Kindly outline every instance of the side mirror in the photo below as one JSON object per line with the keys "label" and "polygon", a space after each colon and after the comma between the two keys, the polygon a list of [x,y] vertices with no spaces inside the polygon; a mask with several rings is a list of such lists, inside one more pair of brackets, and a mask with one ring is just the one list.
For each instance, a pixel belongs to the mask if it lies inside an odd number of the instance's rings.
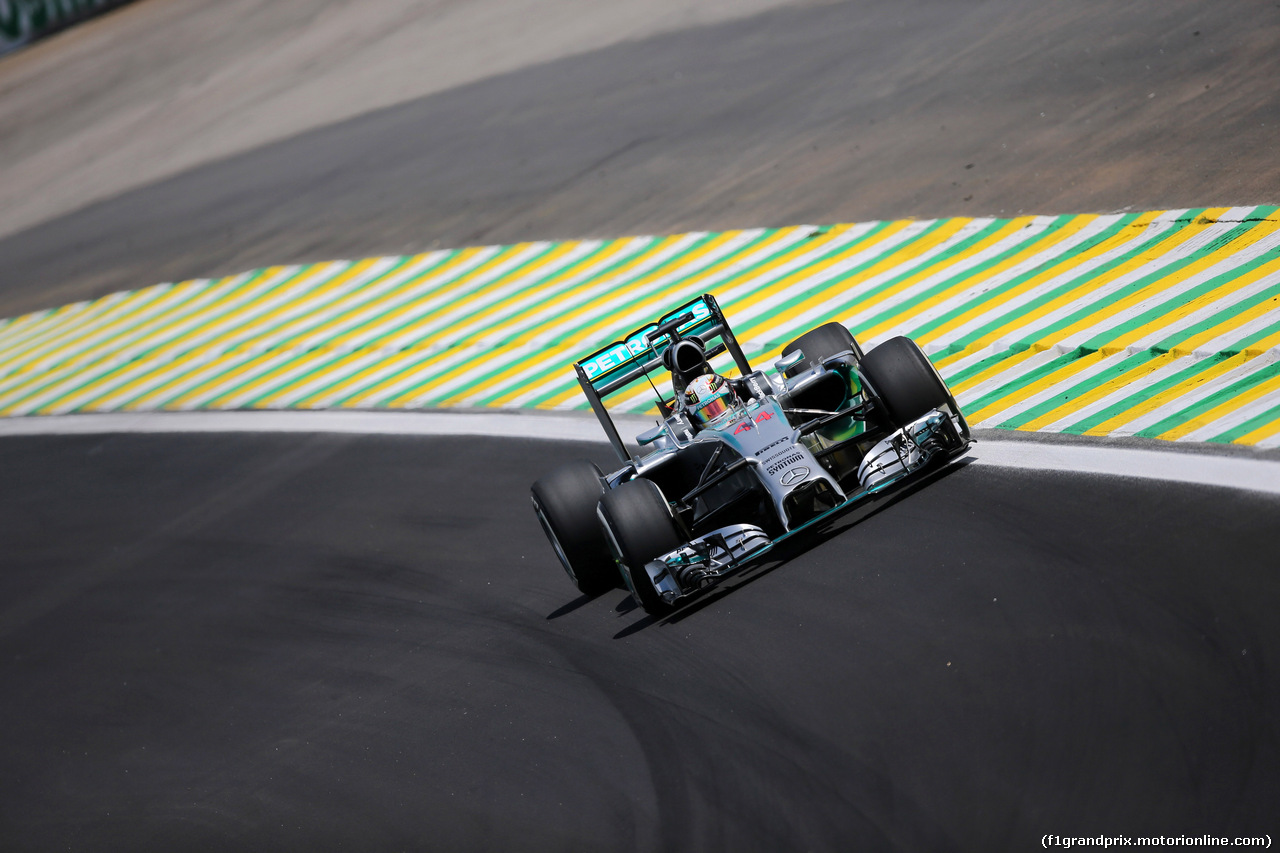
{"label": "side mirror", "polygon": [[805,359],[804,353],[800,350],[796,350],[776,361],[774,366],[779,375],[785,375],[787,371],[799,364]]}
{"label": "side mirror", "polygon": [[642,447],[652,443],[664,434],[665,430],[661,424],[641,433],[637,437],[637,443]]}

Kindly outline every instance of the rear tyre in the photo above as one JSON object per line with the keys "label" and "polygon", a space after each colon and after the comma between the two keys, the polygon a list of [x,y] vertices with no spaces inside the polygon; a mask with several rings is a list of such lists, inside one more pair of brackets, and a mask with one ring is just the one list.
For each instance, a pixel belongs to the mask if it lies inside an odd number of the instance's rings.
{"label": "rear tyre", "polygon": [[916,420],[935,408],[950,406],[958,415],[959,411],[948,388],[928,358],[912,340],[899,336],[881,344],[866,354],[861,363],[861,372],[876,393],[892,426],[899,428]]}
{"label": "rear tyre", "polygon": [[668,504],[659,487],[651,481],[638,479],[625,483],[607,493],[600,502],[600,512],[605,528],[615,547],[623,577],[637,602],[647,613],[661,616],[669,613],[675,608],[662,599],[644,567],[652,560],[677,548],[684,543]]}
{"label": "rear tyre", "polygon": [[558,558],[572,582],[583,594],[596,595],[618,586],[621,580],[597,517],[597,506],[605,491],[602,472],[595,464],[585,460],[577,460],[561,466],[533,484],[531,494],[534,510]]}
{"label": "rear tyre", "polygon": [[782,351],[782,357],[800,349],[804,356],[803,360],[783,373],[785,378],[789,378],[821,364],[826,359],[839,353],[852,350],[860,360],[864,354],[853,335],[841,323],[831,322],[809,331],[785,346]]}

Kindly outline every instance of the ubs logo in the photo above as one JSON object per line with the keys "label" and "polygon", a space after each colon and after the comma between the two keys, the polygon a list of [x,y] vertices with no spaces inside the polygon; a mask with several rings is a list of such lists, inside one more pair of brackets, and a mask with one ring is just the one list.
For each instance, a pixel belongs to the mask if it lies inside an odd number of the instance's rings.
{"label": "ubs logo", "polygon": [[788,470],[780,479],[781,484],[785,486],[790,486],[803,480],[809,475],[809,468],[801,466]]}

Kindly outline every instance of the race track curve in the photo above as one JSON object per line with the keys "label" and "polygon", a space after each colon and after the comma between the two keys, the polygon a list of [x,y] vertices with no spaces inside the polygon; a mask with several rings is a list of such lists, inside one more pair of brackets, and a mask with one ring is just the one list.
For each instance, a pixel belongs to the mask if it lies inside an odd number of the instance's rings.
{"label": "race track curve", "polygon": [[9,437],[0,442],[0,550],[7,566],[0,576],[0,727],[0,848],[173,850],[506,849],[728,850],[1029,849],[1044,835],[1272,833],[1280,781],[1274,534],[1280,499],[1234,490],[959,466],[926,487],[862,513],[664,622],[646,618],[621,591],[583,600],[564,579],[527,506],[528,483],[558,461],[586,454],[608,464],[604,445],[500,439],[255,435]]}
{"label": "race track curve", "polygon": [[[1045,835],[1277,834],[1280,779],[1276,544],[1280,499],[1246,491],[967,466],[856,518],[663,623],[646,619],[622,592],[581,600],[560,573],[527,505],[529,483],[559,461],[606,447],[524,439],[232,434],[3,437],[0,453],[0,850],[1029,850]],[[1274,138],[1280,9],[1259,1],[1224,6],[1174,0],[1127,4],[803,2],[679,31],[661,28],[410,97],[370,113],[363,106],[257,148],[172,146],[193,167],[166,177],[150,167],[167,140],[252,130],[252,115],[275,103],[287,123],[327,78],[341,81],[346,44],[299,56],[229,53],[245,9],[256,25],[313,14],[314,0],[189,4],[131,3],[128,16],[202,14],[141,44],[118,40],[103,64],[65,62],[105,19],[7,58],[0,74],[7,192],[47,211],[0,235],[0,314],[7,316],[129,288],[268,265],[498,242],[896,218],[1275,203],[1280,193]],[[75,170],[32,170],[53,141]],[[119,195],[77,195],[109,178],[123,183]]]}

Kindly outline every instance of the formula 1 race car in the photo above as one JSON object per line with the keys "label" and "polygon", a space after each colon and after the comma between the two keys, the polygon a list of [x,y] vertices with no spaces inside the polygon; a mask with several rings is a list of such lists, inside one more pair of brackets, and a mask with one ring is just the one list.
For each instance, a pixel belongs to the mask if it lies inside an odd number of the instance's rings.
{"label": "formula 1 race car", "polygon": [[[607,476],[588,460],[569,463],[540,478],[532,487],[533,508],[563,568],[582,593],[597,594],[624,584],[646,613],[665,616],[684,597],[707,588],[788,537],[915,474],[963,456],[973,438],[953,395],[921,349],[907,337],[895,337],[864,353],[846,327],[834,322],[812,329],[783,348],[774,378],[751,367],[713,296],[704,294],[574,364],[580,385],[623,467]],[[637,436],[639,454],[629,452],[602,401],[617,393],[632,394],[647,383],[654,390],[662,422]],[[671,377],[672,397],[660,392],[650,373],[659,368]],[[739,372],[735,379],[719,375],[711,363],[724,355]]]}

